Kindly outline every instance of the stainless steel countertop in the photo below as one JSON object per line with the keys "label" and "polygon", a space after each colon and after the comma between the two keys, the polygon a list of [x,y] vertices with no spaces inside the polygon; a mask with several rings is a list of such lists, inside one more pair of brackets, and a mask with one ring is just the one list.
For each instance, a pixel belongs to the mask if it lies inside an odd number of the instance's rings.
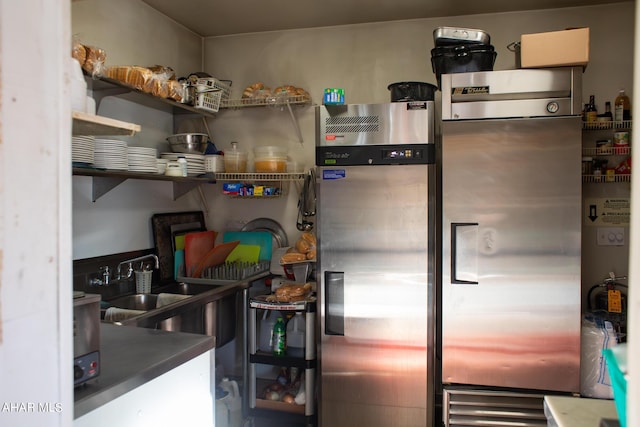
{"label": "stainless steel countertop", "polygon": [[214,348],[215,338],[209,336],[165,331],[143,328],[102,323],[101,328],[100,362],[101,366],[99,377],[75,389],[74,394],[75,407],[74,418],[79,417],[144,384],[186,362]]}

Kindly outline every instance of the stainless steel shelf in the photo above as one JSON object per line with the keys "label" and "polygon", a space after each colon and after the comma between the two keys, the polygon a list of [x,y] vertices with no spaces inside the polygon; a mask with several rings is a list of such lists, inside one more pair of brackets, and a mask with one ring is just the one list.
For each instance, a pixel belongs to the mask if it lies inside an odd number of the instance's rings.
{"label": "stainless steel shelf", "polygon": [[93,182],[92,199],[94,202],[102,196],[128,179],[148,180],[159,181],[169,181],[173,183],[174,200],[203,184],[213,184],[217,182],[214,177],[176,177],[150,173],[118,171],[73,167],[73,175],[78,176],[87,176],[92,177]]}

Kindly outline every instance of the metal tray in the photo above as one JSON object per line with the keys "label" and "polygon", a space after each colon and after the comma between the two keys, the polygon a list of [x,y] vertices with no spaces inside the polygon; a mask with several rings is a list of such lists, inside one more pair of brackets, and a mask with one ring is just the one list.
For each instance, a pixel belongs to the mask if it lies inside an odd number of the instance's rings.
{"label": "metal tray", "polygon": [[490,44],[490,35],[483,30],[475,29],[452,27],[439,27],[434,30],[433,34],[435,46],[445,46],[457,44]]}

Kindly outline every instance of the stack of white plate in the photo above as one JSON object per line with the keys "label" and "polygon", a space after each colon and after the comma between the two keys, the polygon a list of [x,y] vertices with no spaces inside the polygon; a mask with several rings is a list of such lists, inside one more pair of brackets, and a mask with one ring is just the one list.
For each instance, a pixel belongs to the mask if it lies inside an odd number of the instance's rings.
{"label": "stack of white plate", "polygon": [[91,166],[94,162],[94,146],[95,136],[72,136],[72,162],[86,164]]}
{"label": "stack of white plate", "polygon": [[177,153],[162,153],[161,158],[167,159],[171,161],[177,161],[179,156],[183,156],[187,161],[187,170],[188,176],[196,176],[205,173],[205,156],[201,154]]}
{"label": "stack of white plate", "polygon": [[128,170],[132,172],[145,172],[158,173],[157,160],[157,151],[155,148],[139,147],[128,147]]}
{"label": "stack of white plate", "polygon": [[127,143],[123,141],[107,139],[103,139],[95,138],[94,155],[94,166],[100,168],[124,171],[128,171],[128,160]]}

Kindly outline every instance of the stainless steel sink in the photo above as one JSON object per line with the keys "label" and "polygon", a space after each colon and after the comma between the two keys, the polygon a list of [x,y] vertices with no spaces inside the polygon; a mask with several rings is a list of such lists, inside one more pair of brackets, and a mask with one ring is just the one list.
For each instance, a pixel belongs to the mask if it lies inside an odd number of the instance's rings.
{"label": "stainless steel sink", "polygon": [[136,294],[119,297],[107,302],[113,307],[146,311],[145,313],[125,320],[120,323],[142,327],[172,331],[193,333],[214,336],[216,340],[216,347],[220,347],[232,340],[235,336],[236,332],[238,305],[241,300],[238,299],[248,287],[248,283],[238,282],[230,285],[213,285],[177,283],[157,288],[156,292],[190,296],[157,308],[158,294]]}
{"label": "stainless steel sink", "polygon": [[158,292],[185,295],[198,295],[202,293],[211,291],[217,288],[219,286],[211,285],[198,284],[180,283],[176,283],[165,286],[158,289]]}
{"label": "stainless steel sink", "polygon": [[110,306],[124,309],[141,310],[147,311],[155,309],[157,301],[158,296],[154,294],[134,294],[120,297],[109,302]]}

